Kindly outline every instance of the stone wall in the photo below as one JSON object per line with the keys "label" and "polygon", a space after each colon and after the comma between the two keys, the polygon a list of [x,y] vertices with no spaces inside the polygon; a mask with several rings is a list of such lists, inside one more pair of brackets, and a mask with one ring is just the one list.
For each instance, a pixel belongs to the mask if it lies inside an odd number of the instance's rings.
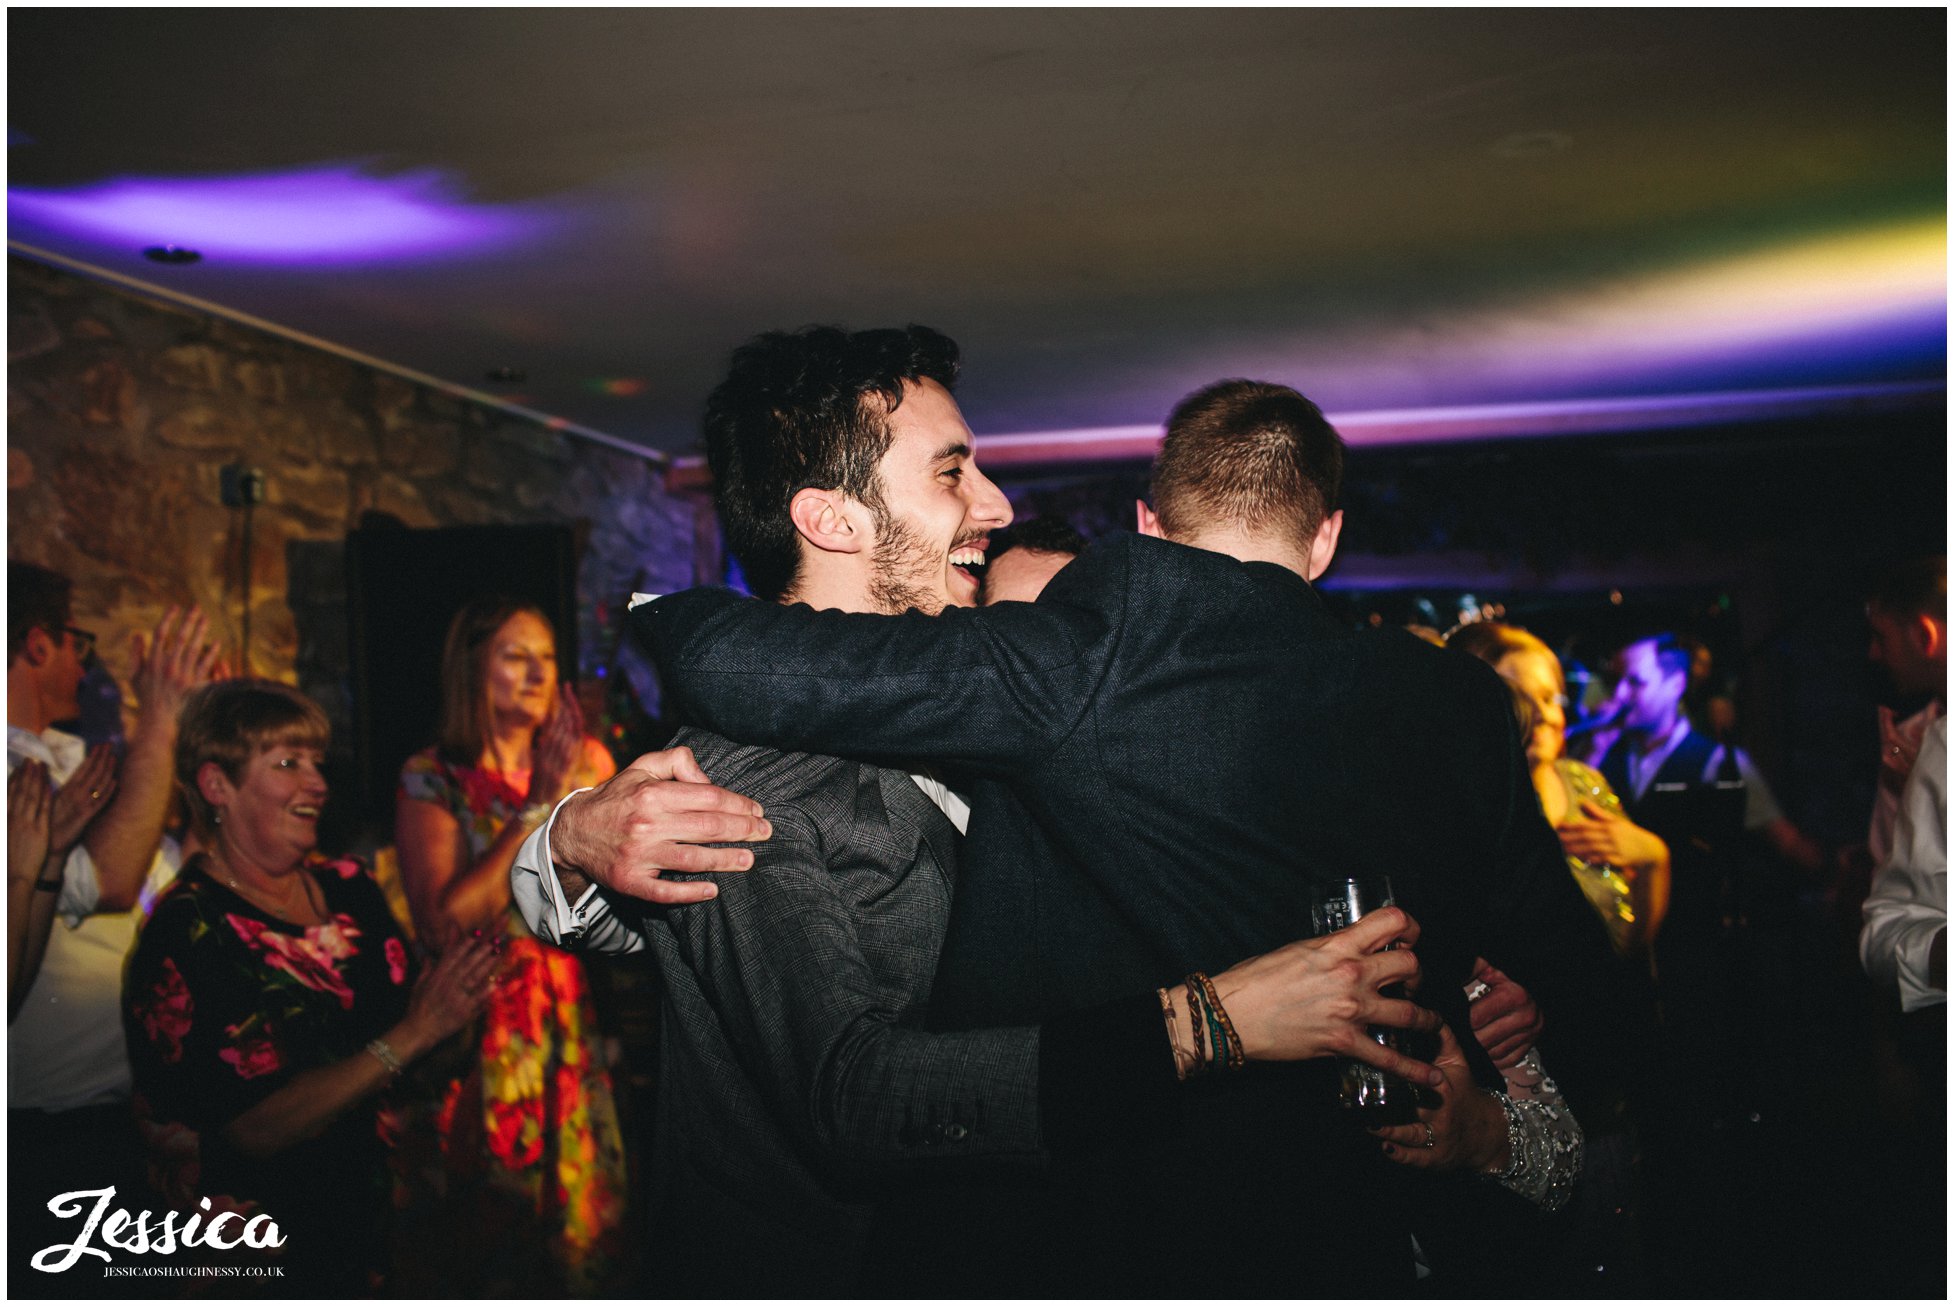
{"label": "stone wall", "polygon": [[266,472],[267,501],[255,511],[249,600],[254,671],[298,684],[326,704],[341,729],[347,720],[343,539],[369,513],[387,514],[410,527],[549,522],[572,524],[585,544],[579,570],[580,656],[585,674],[612,667],[623,597],[635,589],[671,589],[693,584],[701,536],[700,501],[666,494],[660,467],[652,460],[433,390],[277,336],[82,279],[22,258],[9,257],[9,555],[61,569],[76,581],[77,623],[97,630],[105,663],[127,685],[130,633],[147,630],[170,604],[197,603],[205,609],[236,666],[241,635],[241,513],[219,502],[220,467],[241,460]]}

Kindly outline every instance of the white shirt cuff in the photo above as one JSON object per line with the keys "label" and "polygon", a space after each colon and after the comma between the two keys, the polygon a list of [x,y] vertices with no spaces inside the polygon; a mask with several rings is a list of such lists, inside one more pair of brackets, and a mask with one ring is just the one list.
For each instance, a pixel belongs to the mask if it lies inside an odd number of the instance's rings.
{"label": "white shirt cuff", "polygon": [[1909,922],[1895,945],[1895,957],[1902,1012],[1910,1013],[1926,1007],[1946,1003],[1946,991],[1931,983],[1929,963],[1933,939],[1946,924],[1943,917],[1940,921],[1925,920]]}
{"label": "white shirt cuff", "polygon": [[593,884],[573,903],[569,902],[554,867],[549,838],[557,813],[567,799],[592,787],[574,790],[556,805],[549,817],[521,846],[512,870],[511,889],[519,910],[533,932],[551,942],[560,944],[580,938],[589,923],[589,912],[598,888]]}

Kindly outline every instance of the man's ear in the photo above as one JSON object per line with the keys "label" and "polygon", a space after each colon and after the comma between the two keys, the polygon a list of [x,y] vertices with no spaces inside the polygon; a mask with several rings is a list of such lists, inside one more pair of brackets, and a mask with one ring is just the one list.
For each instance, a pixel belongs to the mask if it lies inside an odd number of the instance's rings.
{"label": "man's ear", "polygon": [[844,553],[861,552],[873,543],[872,533],[867,530],[865,517],[856,501],[837,490],[805,488],[797,492],[790,503],[790,519],[801,537],[816,548],[827,552]]}
{"label": "man's ear", "polygon": [[1161,539],[1165,538],[1160,526],[1158,516],[1144,500],[1136,499],[1135,503],[1136,515],[1136,528],[1139,534]]}
{"label": "man's ear", "polygon": [[1912,638],[1917,642],[1924,656],[1931,658],[1944,656],[1946,631],[1943,623],[1926,613],[1913,617],[1909,627]]}
{"label": "man's ear", "polygon": [[25,660],[30,667],[39,668],[46,665],[51,659],[57,647],[57,642],[44,628],[36,626],[29,629],[19,657]]}
{"label": "man's ear", "polygon": [[1343,514],[1342,510],[1336,510],[1329,514],[1321,524],[1310,547],[1306,579],[1313,582],[1327,570],[1334,556],[1340,536]]}
{"label": "man's ear", "polygon": [[199,793],[206,801],[219,810],[228,805],[235,797],[235,787],[218,763],[207,761],[199,767],[195,777]]}

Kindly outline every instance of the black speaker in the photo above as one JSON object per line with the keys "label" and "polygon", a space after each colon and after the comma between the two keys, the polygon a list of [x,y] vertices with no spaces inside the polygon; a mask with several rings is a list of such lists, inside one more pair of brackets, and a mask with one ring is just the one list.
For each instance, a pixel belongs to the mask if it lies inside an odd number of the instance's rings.
{"label": "black speaker", "polygon": [[348,533],[346,550],[351,696],[360,803],[366,817],[391,838],[395,791],[401,766],[411,754],[433,743],[439,708],[440,655],[447,627],[457,610],[474,599],[502,594],[533,604],[550,618],[556,633],[559,671],[568,679],[578,668],[576,606],[577,539],[569,525],[544,524],[416,529],[388,525],[363,527]]}

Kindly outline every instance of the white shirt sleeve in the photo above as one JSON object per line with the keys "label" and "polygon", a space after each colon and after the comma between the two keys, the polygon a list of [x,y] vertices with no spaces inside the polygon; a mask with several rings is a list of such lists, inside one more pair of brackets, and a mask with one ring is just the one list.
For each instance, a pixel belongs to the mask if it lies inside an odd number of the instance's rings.
{"label": "white shirt sleeve", "polygon": [[1903,793],[1891,853],[1876,871],[1865,907],[1860,944],[1861,962],[1873,979],[1899,988],[1902,1010],[1909,1012],[1946,1001],[1945,990],[1930,984],[1928,961],[1934,937],[1946,927],[1946,721],[1943,717],[1929,729]]}
{"label": "white shirt sleeve", "polygon": [[641,951],[647,946],[642,925],[619,919],[594,883],[572,904],[555,872],[548,841],[561,800],[546,822],[524,841],[511,868],[511,893],[518,910],[531,931],[545,941],[562,947],[587,949],[605,953],[629,953]]}
{"label": "white shirt sleeve", "polygon": [[84,844],[78,842],[68,856],[63,867],[63,884],[57,900],[56,913],[65,919],[70,928],[79,927],[84,919],[95,913],[99,905],[99,879],[95,863]]}

